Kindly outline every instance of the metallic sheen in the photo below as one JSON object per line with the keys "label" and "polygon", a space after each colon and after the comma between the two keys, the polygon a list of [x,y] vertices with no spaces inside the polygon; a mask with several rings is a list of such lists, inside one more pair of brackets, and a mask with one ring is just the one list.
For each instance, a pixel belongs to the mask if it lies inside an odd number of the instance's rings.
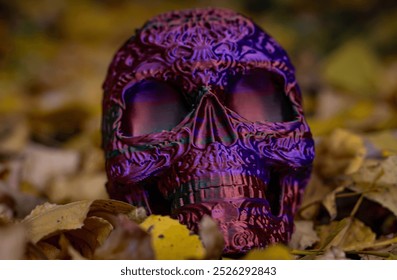
{"label": "metallic sheen", "polygon": [[249,19],[230,10],[218,9],[198,9],[165,13],[153,18],[140,29],[117,52],[109,68],[104,87],[102,131],[108,179],[107,188],[110,197],[145,207],[149,213],[169,215],[177,218],[191,229],[197,231],[199,222],[204,215],[209,215],[217,221],[225,239],[224,254],[240,254],[256,247],[264,247],[273,243],[287,243],[293,231],[293,219],[310,175],[314,153],[314,142],[303,113],[301,96],[292,66],[286,53],[277,42]]}

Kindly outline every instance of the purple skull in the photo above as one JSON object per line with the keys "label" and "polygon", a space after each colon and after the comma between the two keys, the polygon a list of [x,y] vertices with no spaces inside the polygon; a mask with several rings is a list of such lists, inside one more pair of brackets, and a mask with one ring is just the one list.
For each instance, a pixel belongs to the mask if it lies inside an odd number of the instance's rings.
{"label": "purple skull", "polygon": [[217,221],[224,236],[225,243],[224,254],[236,254],[243,253],[255,247],[264,247],[271,243],[288,242],[293,231],[293,219],[310,175],[314,152],[314,144],[309,127],[303,115],[301,95],[294,74],[294,70],[285,51],[266,33],[249,19],[232,11],[221,9],[197,9],[162,14],[150,20],[127,41],[116,54],[110,66],[104,86],[103,117],[103,146],[106,154],[107,188],[110,197],[145,207],[149,213],[166,214],[177,218],[192,230],[197,231],[199,222],[207,214]]}

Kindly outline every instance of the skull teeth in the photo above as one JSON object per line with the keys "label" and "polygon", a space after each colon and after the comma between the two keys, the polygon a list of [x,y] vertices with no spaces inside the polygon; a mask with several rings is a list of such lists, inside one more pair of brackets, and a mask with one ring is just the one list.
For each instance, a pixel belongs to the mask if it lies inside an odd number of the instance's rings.
{"label": "skull teeth", "polygon": [[175,209],[184,205],[198,203],[214,201],[225,199],[257,198],[265,198],[266,183],[261,179],[257,177],[241,174],[235,174],[231,176],[228,174],[218,174],[217,177],[203,179],[203,178],[192,180],[186,183],[182,183],[180,187],[175,189],[175,190],[170,197],[173,202],[172,208]]}

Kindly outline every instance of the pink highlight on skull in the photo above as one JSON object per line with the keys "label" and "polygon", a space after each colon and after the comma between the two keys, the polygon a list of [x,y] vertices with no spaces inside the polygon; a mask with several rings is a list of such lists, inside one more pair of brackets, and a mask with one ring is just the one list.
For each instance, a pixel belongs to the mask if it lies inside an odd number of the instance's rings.
{"label": "pink highlight on skull", "polygon": [[117,52],[110,66],[104,85],[102,132],[108,178],[107,189],[110,197],[145,207],[149,213],[166,214],[177,218],[194,231],[198,231],[198,224],[204,215],[209,215],[217,221],[225,239],[224,254],[240,254],[257,247],[261,248],[273,243],[288,243],[293,231],[293,218],[300,204],[302,195],[310,175],[314,152],[314,144],[309,127],[303,115],[300,90],[295,79],[294,70],[285,51],[269,35],[247,18],[232,11],[221,9],[197,9],[165,13],[150,20],[129,40]]}

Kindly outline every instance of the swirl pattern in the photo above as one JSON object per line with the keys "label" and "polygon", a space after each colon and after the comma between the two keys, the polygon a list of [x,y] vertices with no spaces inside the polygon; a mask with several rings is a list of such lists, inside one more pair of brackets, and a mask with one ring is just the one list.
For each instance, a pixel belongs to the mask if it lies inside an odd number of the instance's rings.
{"label": "swirl pattern", "polygon": [[[221,9],[196,9],[162,14],[150,20],[118,50],[110,66],[104,85],[102,132],[108,178],[107,189],[110,196],[146,208],[149,212],[172,215],[194,231],[198,231],[198,224],[204,215],[210,215],[217,221],[225,239],[225,254],[243,253],[255,247],[264,247],[273,243],[288,242],[293,230],[293,219],[309,177],[314,156],[314,143],[302,109],[300,92],[294,76],[294,70],[286,53],[276,41],[249,19],[232,11]],[[173,86],[186,102],[189,112],[174,128],[142,135],[128,135],[123,132],[123,116],[127,107],[125,95],[128,89],[144,80],[158,80]],[[255,69],[263,69],[280,77],[283,82],[282,88],[294,113],[294,120],[271,122],[263,120],[248,120],[227,105],[229,84],[233,81]]]}

